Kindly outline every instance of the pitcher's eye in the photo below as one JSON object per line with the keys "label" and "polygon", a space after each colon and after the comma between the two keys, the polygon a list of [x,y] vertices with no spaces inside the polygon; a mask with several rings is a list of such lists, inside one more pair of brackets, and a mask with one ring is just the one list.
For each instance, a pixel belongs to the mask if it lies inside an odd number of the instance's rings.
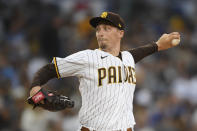
{"label": "pitcher's eye", "polygon": [[111,27],[109,26],[105,26],[104,30],[105,29],[107,31],[111,30]]}
{"label": "pitcher's eye", "polygon": [[100,28],[96,27],[96,32],[100,30],[98,29]]}

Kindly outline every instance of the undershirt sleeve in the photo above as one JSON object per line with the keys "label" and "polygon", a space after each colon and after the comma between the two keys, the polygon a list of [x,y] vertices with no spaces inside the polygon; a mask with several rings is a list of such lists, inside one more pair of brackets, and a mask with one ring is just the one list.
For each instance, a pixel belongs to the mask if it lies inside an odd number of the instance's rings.
{"label": "undershirt sleeve", "polygon": [[48,82],[50,79],[56,78],[58,77],[56,72],[55,65],[53,63],[49,63],[51,64],[48,64],[39,69],[34,76],[32,83],[30,87],[30,89],[36,86],[41,86]]}
{"label": "undershirt sleeve", "polygon": [[150,55],[156,52],[158,52],[158,47],[156,43],[151,43],[153,44],[149,44],[135,48],[134,48],[130,50],[128,50],[132,55],[136,64],[138,62],[141,60],[145,57]]}

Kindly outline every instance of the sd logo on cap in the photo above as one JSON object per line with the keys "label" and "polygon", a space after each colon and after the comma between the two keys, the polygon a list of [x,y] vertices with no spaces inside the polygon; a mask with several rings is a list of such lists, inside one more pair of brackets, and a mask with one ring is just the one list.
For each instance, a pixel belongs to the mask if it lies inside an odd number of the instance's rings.
{"label": "sd logo on cap", "polygon": [[125,25],[123,20],[118,14],[110,12],[104,12],[98,17],[94,17],[89,21],[91,26],[93,26],[95,29],[96,27],[99,23],[103,21],[104,22],[108,22],[112,24],[112,26],[116,27],[121,30],[124,30]]}
{"label": "sd logo on cap", "polygon": [[102,18],[106,18],[107,16],[107,12],[103,12],[101,15]]}

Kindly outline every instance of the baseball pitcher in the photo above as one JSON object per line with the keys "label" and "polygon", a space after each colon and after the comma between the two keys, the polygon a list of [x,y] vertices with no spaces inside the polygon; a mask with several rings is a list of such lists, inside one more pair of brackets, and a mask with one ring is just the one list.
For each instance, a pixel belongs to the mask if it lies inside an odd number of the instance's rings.
{"label": "baseball pitcher", "polygon": [[90,19],[90,25],[95,28],[96,36],[99,48],[94,50],[83,50],[64,58],[54,57],[52,63],[50,63],[41,68],[36,74],[31,85],[30,96],[27,101],[35,107],[38,106],[48,110],[55,111],[63,110],[68,107],[73,107],[74,103],[68,97],[56,94],[42,89],[41,86],[51,79],[54,78],[62,78],[70,76],[77,76],[80,82],[79,88],[82,98],[82,106],[79,112],[79,118],[81,125],[79,128],[80,131],[134,131],[135,120],[133,113],[133,100],[136,83],[135,64],[143,58],[156,52],[176,46],[180,41],[180,35],[177,31],[169,34],[164,34],[159,38],[157,42],[153,43],[126,51],[120,51],[121,41],[124,35],[125,24],[122,18],[117,14],[110,12],[103,12],[100,16]]}

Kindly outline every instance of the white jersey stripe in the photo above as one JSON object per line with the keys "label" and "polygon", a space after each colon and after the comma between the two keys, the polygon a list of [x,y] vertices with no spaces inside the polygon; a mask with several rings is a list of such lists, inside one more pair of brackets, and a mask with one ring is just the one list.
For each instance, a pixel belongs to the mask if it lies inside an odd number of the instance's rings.
{"label": "white jersey stripe", "polygon": [[[102,67],[100,64],[99,58],[100,60],[101,58],[100,59],[98,55],[96,51],[96,56],[98,67]],[[97,100],[95,101],[99,101],[99,95],[101,98],[103,93],[101,92],[97,92],[100,94],[97,94]],[[94,123],[95,126],[100,122],[98,121]],[[100,107],[98,110],[98,112],[101,112],[102,111]],[[97,71],[97,73],[98,73],[98,72]]]}
{"label": "white jersey stripe", "polygon": [[[108,64],[109,67],[110,65],[114,65],[114,64],[111,58],[109,61],[111,62]],[[113,115],[113,112],[110,112],[108,118],[112,118],[112,117],[109,117]],[[112,95],[113,92],[110,92],[110,97],[113,98]],[[108,120],[108,123],[110,122],[110,119]],[[108,105],[110,105],[110,100],[109,102]],[[111,104],[111,106],[113,106],[113,104]],[[112,108],[112,107],[108,107],[108,108]],[[115,85],[112,85],[115,86]],[[116,107],[114,106],[114,107]],[[108,72],[109,73],[109,72]],[[109,75],[109,74],[108,74]]]}

